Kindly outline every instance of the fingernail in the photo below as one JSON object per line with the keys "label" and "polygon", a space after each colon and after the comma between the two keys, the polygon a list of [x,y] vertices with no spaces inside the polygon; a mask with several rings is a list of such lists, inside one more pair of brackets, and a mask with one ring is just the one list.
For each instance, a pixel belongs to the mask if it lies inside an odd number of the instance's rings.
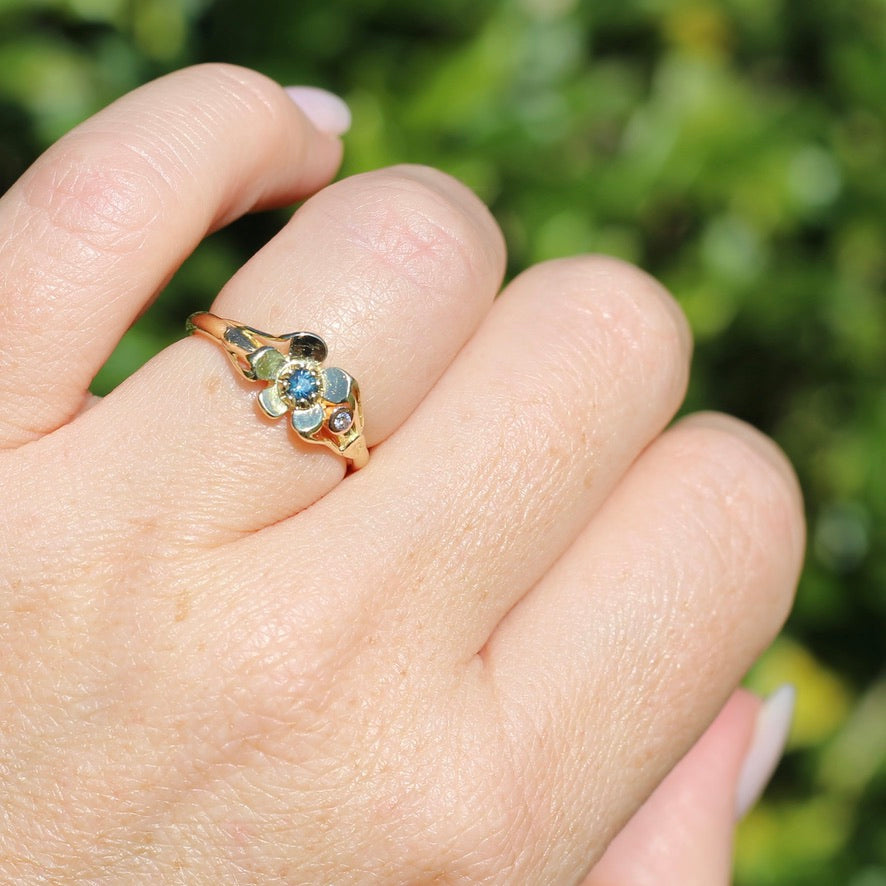
{"label": "fingernail", "polygon": [[754,734],[743,764],[736,788],[736,820],[743,818],[759,799],[772,776],[783,755],[794,713],[796,694],[795,687],[786,683],[773,692],[764,702],[757,716]]}
{"label": "fingernail", "polygon": [[347,104],[338,96],[326,90],[317,87],[307,86],[289,86],[284,89],[294,103],[298,106],[318,130],[337,136],[342,135],[349,130],[351,123],[351,113]]}

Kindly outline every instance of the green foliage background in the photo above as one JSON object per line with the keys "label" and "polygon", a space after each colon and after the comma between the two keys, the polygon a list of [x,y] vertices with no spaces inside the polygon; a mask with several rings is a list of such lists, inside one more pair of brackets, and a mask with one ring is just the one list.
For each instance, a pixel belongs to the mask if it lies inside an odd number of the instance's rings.
{"label": "green foliage background", "polygon": [[[886,230],[886,0],[435,0],[323,0],[0,0],[0,177],[7,186],[45,146],[87,115],[146,79],[195,61],[224,60],[253,66],[285,83],[315,83],[341,92],[355,112],[343,174],[401,161],[430,163],[460,176],[489,202],[508,236],[512,274],[540,259],[587,250],[613,253],[643,265],[676,292],[694,327],[698,346],[687,409],[722,408],[752,421],[779,440],[796,464],[807,498],[811,545],[795,611],[785,633],[748,679],[761,692],[789,680],[799,688],[799,706],[788,755],[765,801],[742,826],[738,849],[738,883],[886,886],[886,682],[883,651],[886,622]],[[207,305],[228,276],[281,225],[284,213],[246,219],[210,238],[185,265],[151,312],[135,326],[96,381],[96,391],[105,391],[181,332],[183,316]]]}

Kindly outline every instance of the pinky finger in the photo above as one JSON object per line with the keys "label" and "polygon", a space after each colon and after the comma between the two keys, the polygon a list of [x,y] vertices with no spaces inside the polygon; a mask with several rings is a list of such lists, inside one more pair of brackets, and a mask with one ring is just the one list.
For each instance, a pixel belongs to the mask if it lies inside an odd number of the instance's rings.
{"label": "pinky finger", "polygon": [[735,824],[762,791],[780,757],[786,739],[793,708],[793,690],[785,686],[764,703],[745,690],[737,690],[709,728],[614,839],[581,886],[697,886],[713,886],[731,883],[732,855]]}

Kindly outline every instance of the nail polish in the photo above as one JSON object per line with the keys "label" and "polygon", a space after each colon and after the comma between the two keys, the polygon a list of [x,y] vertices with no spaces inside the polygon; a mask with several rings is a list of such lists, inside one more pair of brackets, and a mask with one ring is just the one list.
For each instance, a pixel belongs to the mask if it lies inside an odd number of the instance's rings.
{"label": "nail polish", "polygon": [[295,103],[319,131],[338,136],[347,132],[351,124],[351,113],[347,104],[338,96],[326,90],[311,86],[289,86],[284,88],[291,100]]}
{"label": "nail polish", "polygon": [[794,713],[796,694],[795,687],[786,683],[773,692],[764,702],[757,715],[754,734],[744,760],[737,784],[735,796],[735,808],[736,820],[743,818],[759,799],[783,755]]}

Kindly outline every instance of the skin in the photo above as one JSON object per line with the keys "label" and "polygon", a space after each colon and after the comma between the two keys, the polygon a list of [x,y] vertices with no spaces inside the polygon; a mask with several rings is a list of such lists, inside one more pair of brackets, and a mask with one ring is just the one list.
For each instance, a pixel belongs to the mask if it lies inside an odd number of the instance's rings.
{"label": "skin", "polygon": [[[790,606],[804,544],[800,497],[790,466],[771,442],[735,419],[704,413],[668,426],[685,392],[691,348],[688,328],[674,300],[645,273],[612,259],[585,255],[538,265],[500,289],[506,253],[496,222],[471,192],[439,171],[415,166],[379,170],[329,185],[342,157],[339,139],[317,131],[277,85],[252,71],[216,65],[185,70],[144,86],[80,126],[41,157],[1,201],[0,483],[8,490],[0,533],[4,652],[0,685],[0,881],[23,883],[361,883],[680,884],[728,882],[734,787],[759,701],[733,688],[779,628]],[[346,476],[342,459],[259,417],[255,394],[211,341],[190,337],[166,349],[107,398],[91,399],[86,387],[119,338],[203,235],[245,212],[311,196],[286,227],[230,280],[209,309],[271,332],[315,330],[330,344],[330,359],[360,380],[372,457],[366,470]]]}

